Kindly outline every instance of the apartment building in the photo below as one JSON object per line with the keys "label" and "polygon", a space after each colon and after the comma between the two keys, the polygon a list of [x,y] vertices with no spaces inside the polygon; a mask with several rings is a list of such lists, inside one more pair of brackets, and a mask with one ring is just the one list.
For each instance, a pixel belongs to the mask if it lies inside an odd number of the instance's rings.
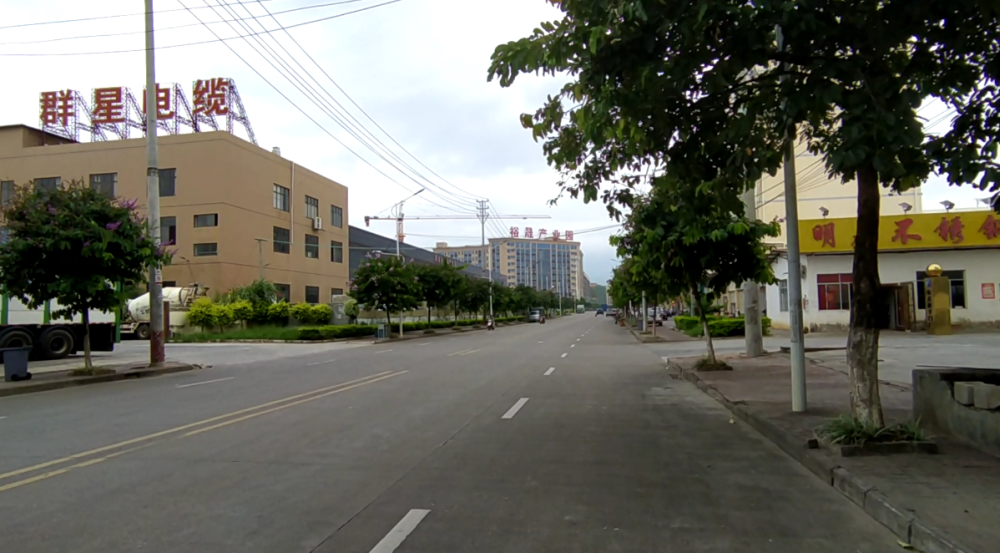
{"label": "apartment building", "polygon": [[[281,157],[277,149],[270,152],[223,131],[159,136],[161,219],[161,240],[173,242],[176,253],[171,264],[163,269],[164,286],[194,283],[209,287],[213,295],[247,283],[261,276],[276,283],[282,296],[292,302],[324,303],[346,290],[348,278],[348,188]],[[136,139],[81,143],[24,125],[0,126],[0,185],[5,200],[14,187],[33,182],[35,186],[56,186],[73,181],[82,181],[113,196],[138,200],[142,209],[146,202],[146,139]]]}
{"label": "apartment building", "polygon": [[505,277],[508,285],[512,287],[522,284],[541,290],[550,290],[564,297],[585,298],[586,283],[583,267],[583,253],[578,242],[569,241],[548,237],[541,239],[507,237],[489,239],[489,246],[450,246],[445,242],[438,242],[433,251],[460,263],[483,267],[486,259],[486,268],[492,268]]}

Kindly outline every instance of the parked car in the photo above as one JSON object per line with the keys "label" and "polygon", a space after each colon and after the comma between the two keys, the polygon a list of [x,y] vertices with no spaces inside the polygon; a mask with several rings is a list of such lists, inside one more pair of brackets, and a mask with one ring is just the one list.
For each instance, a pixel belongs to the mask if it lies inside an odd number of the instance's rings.
{"label": "parked car", "polygon": [[534,309],[529,312],[528,322],[540,322],[542,315],[543,311],[539,309]]}

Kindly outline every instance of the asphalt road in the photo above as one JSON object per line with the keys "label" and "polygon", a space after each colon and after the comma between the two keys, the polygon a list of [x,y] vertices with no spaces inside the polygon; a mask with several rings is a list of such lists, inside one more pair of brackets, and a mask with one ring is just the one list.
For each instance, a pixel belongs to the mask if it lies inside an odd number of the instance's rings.
{"label": "asphalt road", "polygon": [[870,553],[897,549],[892,534],[740,422],[731,423],[728,412],[688,383],[668,379],[659,356],[603,317],[577,316],[531,325],[383,345],[313,349],[303,355],[221,366],[191,373],[0,399],[0,543],[4,552],[307,553],[669,552],[784,553],[789,551]]}

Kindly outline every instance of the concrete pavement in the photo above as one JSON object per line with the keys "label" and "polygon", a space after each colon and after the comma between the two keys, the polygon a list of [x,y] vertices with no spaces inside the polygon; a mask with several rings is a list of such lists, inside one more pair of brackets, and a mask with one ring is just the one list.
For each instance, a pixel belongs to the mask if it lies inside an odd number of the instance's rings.
{"label": "concrete pavement", "polygon": [[359,553],[690,551],[763,552],[878,552],[897,547],[890,533],[741,423],[730,424],[728,412],[688,383],[669,379],[658,356],[608,320],[584,315],[459,336],[362,347],[321,349],[307,355],[234,364],[162,378],[0,399],[0,462],[0,541],[9,552],[201,551]]}

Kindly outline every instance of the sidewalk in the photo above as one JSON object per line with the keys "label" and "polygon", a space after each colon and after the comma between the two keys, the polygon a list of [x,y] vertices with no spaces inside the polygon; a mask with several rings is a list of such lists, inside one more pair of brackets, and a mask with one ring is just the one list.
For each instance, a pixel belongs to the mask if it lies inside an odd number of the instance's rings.
{"label": "sidewalk", "polygon": [[[734,354],[719,356],[733,366],[733,371],[695,372],[692,368],[698,357],[669,358],[668,367],[678,375],[694,382],[808,468],[864,509],[868,514],[894,531],[901,540],[926,553],[939,552],[983,553],[995,551],[1000,539],[1000,459],[945,438],[936,438],[941,452],[937,455],[915,454],[863,457],[841,457],[826,449],[807,449],[806,441],[813,437],[813,429],[826,420],[849,411],[849,382],[845,373],[822,366],[811,359],[807,364],[808,413],[799,414],[791,412],[789,358],[784,354],[771,354],[757,359],[746,359]],[[883,408],[887,424],[909,419],[913,399],[908,387],[884,382],[880,389]]]}
{"label": "sidewalk", "polygon": [[96,368],[112,370],[110,373],[91,376],[71,376],[70,372],[75,366],[67,370],[52,370],[45,372],[38,372],[34,369],[28,369],[32,376],[30,380],[15,382],[6,382],[0,378],[0,397],[54,390],[76,386],[118,381],[133,378],[140,378],[193,370],[202,367],[185,363],[167,362],[162,367],[150,368],[147,363],[127,363],[121,364],[95,365]]}

